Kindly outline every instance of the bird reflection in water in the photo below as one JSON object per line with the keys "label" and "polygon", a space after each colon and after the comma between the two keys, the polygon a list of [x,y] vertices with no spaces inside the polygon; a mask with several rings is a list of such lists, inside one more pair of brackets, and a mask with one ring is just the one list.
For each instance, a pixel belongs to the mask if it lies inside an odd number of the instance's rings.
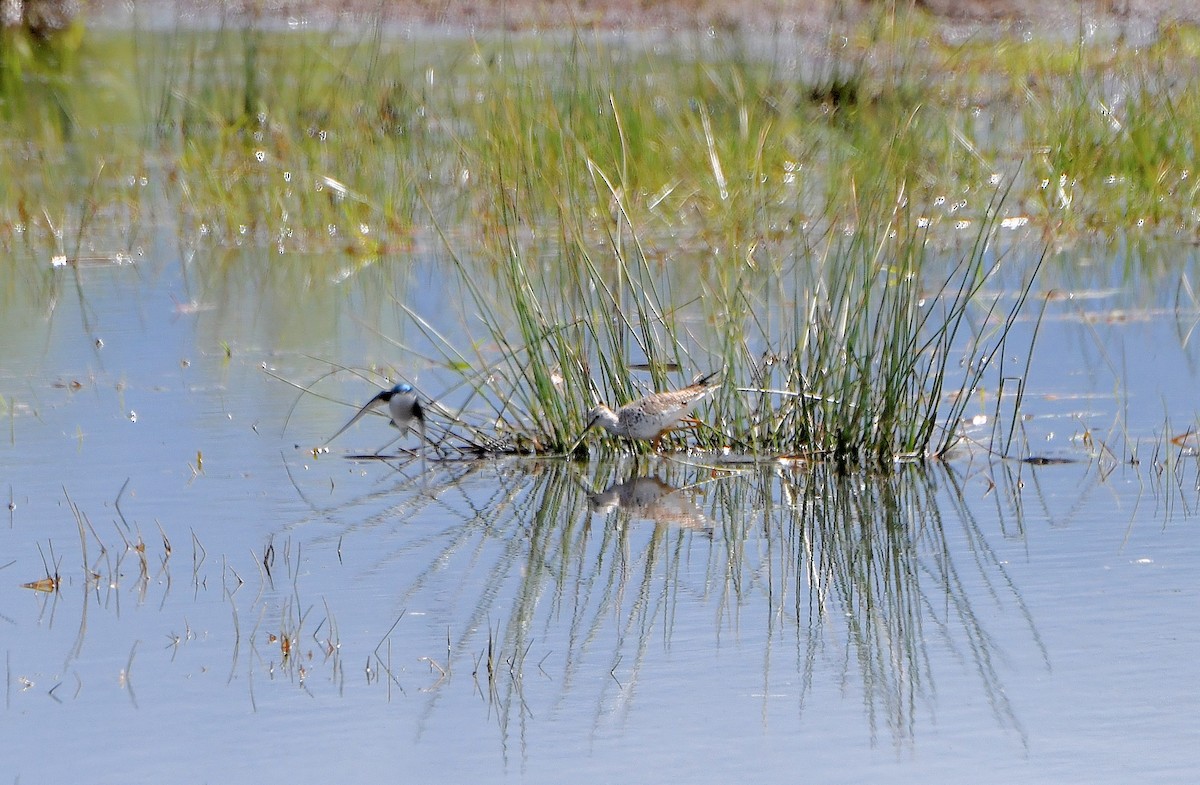
{"label": "bird reflection in water", "polygon": [[635,477],[620,483],[614,484],[603,491],[589,495],[589,504],[593,513],[606,514],[615,510],[624,518],[649,520],[656,524],[690,529],[703,532],[711,536],[713,531],[712,522],[691,499],[686,488],[676,488],[655,477]]}

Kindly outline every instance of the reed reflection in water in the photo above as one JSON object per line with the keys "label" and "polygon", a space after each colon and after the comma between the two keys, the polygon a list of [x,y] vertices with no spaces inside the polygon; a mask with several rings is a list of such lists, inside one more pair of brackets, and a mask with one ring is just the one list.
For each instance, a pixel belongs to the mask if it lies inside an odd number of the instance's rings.
{"label": "reed reflection in water", "polygon": [[[758,678],[764,705],[784,682],[801,715],[816,684],[833,682],[861,696],[869,735],[903,743],[917,735],[919,718],[937,713],[939,668],[969,671],[999,726],[1023,735],[996,668],[1008,644],[1042,651],[1032,617],[964,502],[946,507],[946,495],[961,497],[961,478],[945,465],[900,467],[892,474],[843,474],[820,465],[697,465],[664,458],[603,464],[522,461],[430,462],[402,459],[377,491],[318,512],[335,526],[345,552],[369,551],[364,573],[404,577],[393,590],[395,615],[417,610],[445,639],[424,698],[428,715],[456,682],[469,677],[495,711],[503,737],[572,702],[594,706],[593,728],[602,728],[612,715],[634,711],[642,673],[667,657],[711,662],[731,648],[763,666]],[[984,622],[997,607],[1027,630],[1026,640],[999,639]],[[436,511],[454,522],[437,532],[420,525],[424,514]],[[389,547],[366,547],[358,540],[375,536]],[[702,690],[710,671],[701,673],[693,689]]]}

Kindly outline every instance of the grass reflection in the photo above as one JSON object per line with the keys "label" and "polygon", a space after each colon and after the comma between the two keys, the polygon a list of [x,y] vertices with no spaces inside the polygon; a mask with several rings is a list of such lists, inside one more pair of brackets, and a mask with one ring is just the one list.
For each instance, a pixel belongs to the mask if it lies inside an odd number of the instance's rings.
{"label": "grass reflection", "polygon": [[[436,465],[423,477],[414,464],[399,466],[401,478],[381,496],[401,500],[353,525],[355,531],[400,519],[416,520],[419,508],[453,512],[458,522],[441,531],[404,537],[393,552],[377,553],[370,569],[409,576],[394,594],[401,610],[445,603],[446,651],[438,656],[424,712],[434,713],[443,693],[468,676],[510,742],[540,710],[569,701],[595,704],[594,724],[633,709],[647,672],[656,671],[667,658],[683,667],[708,667],[691,662],[696,638],[713,639],[706,658],[732,646],[740,655],[761,647],[764,696],[780,684],[800,684],[794,703],[802,714],[815,689],[831,679],[861,696],[870,736],[899,743],[917,735],[920,718],[937,712],[939,663],[961,662],[1002,727],[1021,732],[996,666],[1005,656],[975,605],[1015,609],[1037,640],[1033,620],[962,496],[961,478],[948,468],[902,467],[892,474],[843,474],[821,466],[712,466],[632,461],[582,465],[561,462]],[[351,520],[361,499],[328,514]]]}

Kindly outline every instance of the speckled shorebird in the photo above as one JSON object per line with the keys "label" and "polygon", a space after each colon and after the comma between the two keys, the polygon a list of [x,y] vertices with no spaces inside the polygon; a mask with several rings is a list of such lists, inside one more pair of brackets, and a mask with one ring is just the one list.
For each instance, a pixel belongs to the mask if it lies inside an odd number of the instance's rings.
{"label": "speckled shorebird", "polygon": [[712,534],[713,524],[690,498],[689,494],[664,482],[656,477],[635,477],[621,483],[613,485],[601,492],[589,495],[589,506],[593,512],[603,514],[614,511],[626,518],[635,518],[653,521],[657,525],[674,526],[698,530]]}
{"label": "speckled shorebird", "polygon": [[681,428],[679,424],[704,397],[717,388],[709,382],[718,374],[711,373],[696,380],[692,385],[678,390],[651,394],[622,406],[615,412],[605,405],[600,403],[588,412],[588,429],[598,425],[614,435],[635,440],[652,440],[655,451],[659,449],[662,437],[667,433]]}
{"label": "speckled shorebird", "polygon": [[347,430],[362,417],[379,405],[386,404],[391,418],[390,424],[400,430],[400,437],[404,437],[415,422],[417,426],[423,442],[425,438],[425,421],[424,412],[414,388],[410,384],[401,383],[381,392],[369,401],[337,432],[327,440],[326,445]]}

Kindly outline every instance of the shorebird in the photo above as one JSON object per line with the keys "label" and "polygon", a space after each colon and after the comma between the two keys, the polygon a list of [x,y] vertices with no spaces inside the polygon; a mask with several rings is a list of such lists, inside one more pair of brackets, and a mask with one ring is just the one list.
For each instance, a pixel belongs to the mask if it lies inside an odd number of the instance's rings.
{"label": "shorebird", "polygon": [[[659,449],[661,438],[670,431],[695,426],[698,422],[687,417],[692,409],[707,395],[717,388],[709,382],[718,374],[714,373],[698,378],[692,385],[678,390],[651,394],[620,407],[615,412],[602,403],[589,410],[587,430],[595,426],[600,426],[613,435],[636,440],[651,440],[655,451]],[[690,425],[679,426],[680,421],[690,421]]]}
{"label": "shorebird", "polygon": [[699,530],[712,535],[713,524],[689,497],[685,491],[670,485],[656,477],[635,477],[621,483],[613,485],[601,492],[589,495],[589,506],[594,513],[606,514],[614,510],[626,518],[638,518],[652,521],[656,524]]}
{"label": "shorebird", "polygon": [[400,438],[404,437],[415,422],[420,433],[421,439],[425,442],[425,421],[424,412],[414,388],[410,384],[401,383],[381,392],[365,404],[343,427],[327,440],[326,445],[347,430],[367,413],[382,404],[386,404],[390,415],[390,424],[400,430]]}

